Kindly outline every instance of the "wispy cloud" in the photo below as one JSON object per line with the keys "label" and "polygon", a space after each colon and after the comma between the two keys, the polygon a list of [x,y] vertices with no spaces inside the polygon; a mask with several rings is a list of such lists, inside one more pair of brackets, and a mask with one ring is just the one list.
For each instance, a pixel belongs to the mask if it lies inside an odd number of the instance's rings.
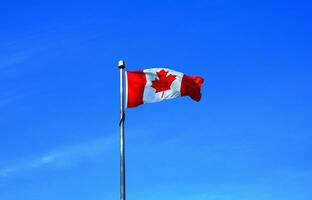
{"label": "wispy cloud", "polygon": [[29,49],[25,50],[18,52],[15,53],[7,56],[7,57],[0,59],[0,69],[4,69],[10,66],[17,64],[19,64],[25,61],[35,54],[37,50],[35,49]]}
{"label": "wispy cloud", "polygon": [[[61,52],[66,48],[72,48],[78,45],[89,42],[95,39],[102,37],[102,34],[87,27],[94,27],[92,20],[86,20],[82,22],[77,26],[76,22],[69,21],[65,22],[65,21],[54,23],[47,24],[36,27],[32,27],[29,31],[22,30],[21,32],[12,34],[8,33],[4,34],[4,36],[9,35],[11,36],[6,39],[0,40],[0,44],[2,48],[0,50],[0,70],[4,70],[17,65],[23,66],[23,64],[34,58],[35,59],[43,54],[49,55],[49,54],[57,52]],[[26,66],[29,68],[30,65]]]}
{"label": "wispy cloud", "polygon": [[2,97],[0,95],[0,108],[3,107],[4,107],[13,102],[17,100],[23,96],[24,95],[10,95],[12,96]]}
{"label": "wispy cloud", "polygon": [[0,168],[0,177],[4,177],[15,174],[21,172],[33,170],[42,168],[47,167],[58,167],[67,166],[94,156],[102,154],[106,152],[112,148],[115,142],[114,138],[110,137],[101,138],[89,141],[83,143],[65,146],[50,152],[26,161],[22,162],[18,162],[14,164],[4,167]]}

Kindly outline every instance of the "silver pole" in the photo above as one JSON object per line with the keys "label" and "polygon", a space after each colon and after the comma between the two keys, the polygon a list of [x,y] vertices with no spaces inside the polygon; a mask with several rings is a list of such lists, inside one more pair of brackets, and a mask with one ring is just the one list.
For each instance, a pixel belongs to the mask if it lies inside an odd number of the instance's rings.
{"label": "silver pole", "polygon": [[119,122],[120,130],[120,200],[126,200],[125,180],[125,144],[124,139],[125,141],[124,132],[124,123],[125,119],[124,104],[124,74],[125,62],[122,60],[121,59],[118,63],[118,67],[120,71],[120,124]]}

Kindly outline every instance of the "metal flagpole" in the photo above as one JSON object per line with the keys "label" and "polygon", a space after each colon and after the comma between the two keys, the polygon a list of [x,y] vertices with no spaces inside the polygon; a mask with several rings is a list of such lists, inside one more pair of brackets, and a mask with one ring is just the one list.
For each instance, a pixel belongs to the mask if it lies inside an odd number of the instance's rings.
{"label": "metal flagpole", "polygon": [[120,120],[119,124],[120,128],[120,200],[126,200],[125,180],[125,144],[124,139],[125,141],[124,132],[124,124],[125,120],[124,103],[125,105],[124,98],[124,74],[125,62],[122,60],[121,59],[118,63],[118,67],[120,71]]}

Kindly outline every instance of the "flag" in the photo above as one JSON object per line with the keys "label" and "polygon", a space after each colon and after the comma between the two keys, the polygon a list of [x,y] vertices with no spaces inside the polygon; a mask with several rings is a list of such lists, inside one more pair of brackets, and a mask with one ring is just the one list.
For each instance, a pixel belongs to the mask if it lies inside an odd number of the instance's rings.
{"label": "flag", "polygon": [[180,72],[165,68],[150,68],[150,69],[131,71],[126,71],[126,106],[129,108],[138,106],[142,104],[148,103],[152,103],[175,98],[182,96],[189,96],[196,101],[200,101],[201,97],[201,93],[200,90],[204,80],[201,76],[189,76]]}

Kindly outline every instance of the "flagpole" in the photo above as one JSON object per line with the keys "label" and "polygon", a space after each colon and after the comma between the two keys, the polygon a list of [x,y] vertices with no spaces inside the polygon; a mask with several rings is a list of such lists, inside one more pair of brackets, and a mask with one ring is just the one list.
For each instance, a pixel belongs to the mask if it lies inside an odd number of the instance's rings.
{"label": "flagpole", "polygon": [[124,99],[124,74],[125,62],[122,60],[121,59],[118,63],[118,67],[120,71],[120,120],[119,124],[120,128],[120,200],[126,200],[125,180],[125,144],[124,139],[125,141],[124,132],[124,123],[125,119],[124,104],[125,104]]}

